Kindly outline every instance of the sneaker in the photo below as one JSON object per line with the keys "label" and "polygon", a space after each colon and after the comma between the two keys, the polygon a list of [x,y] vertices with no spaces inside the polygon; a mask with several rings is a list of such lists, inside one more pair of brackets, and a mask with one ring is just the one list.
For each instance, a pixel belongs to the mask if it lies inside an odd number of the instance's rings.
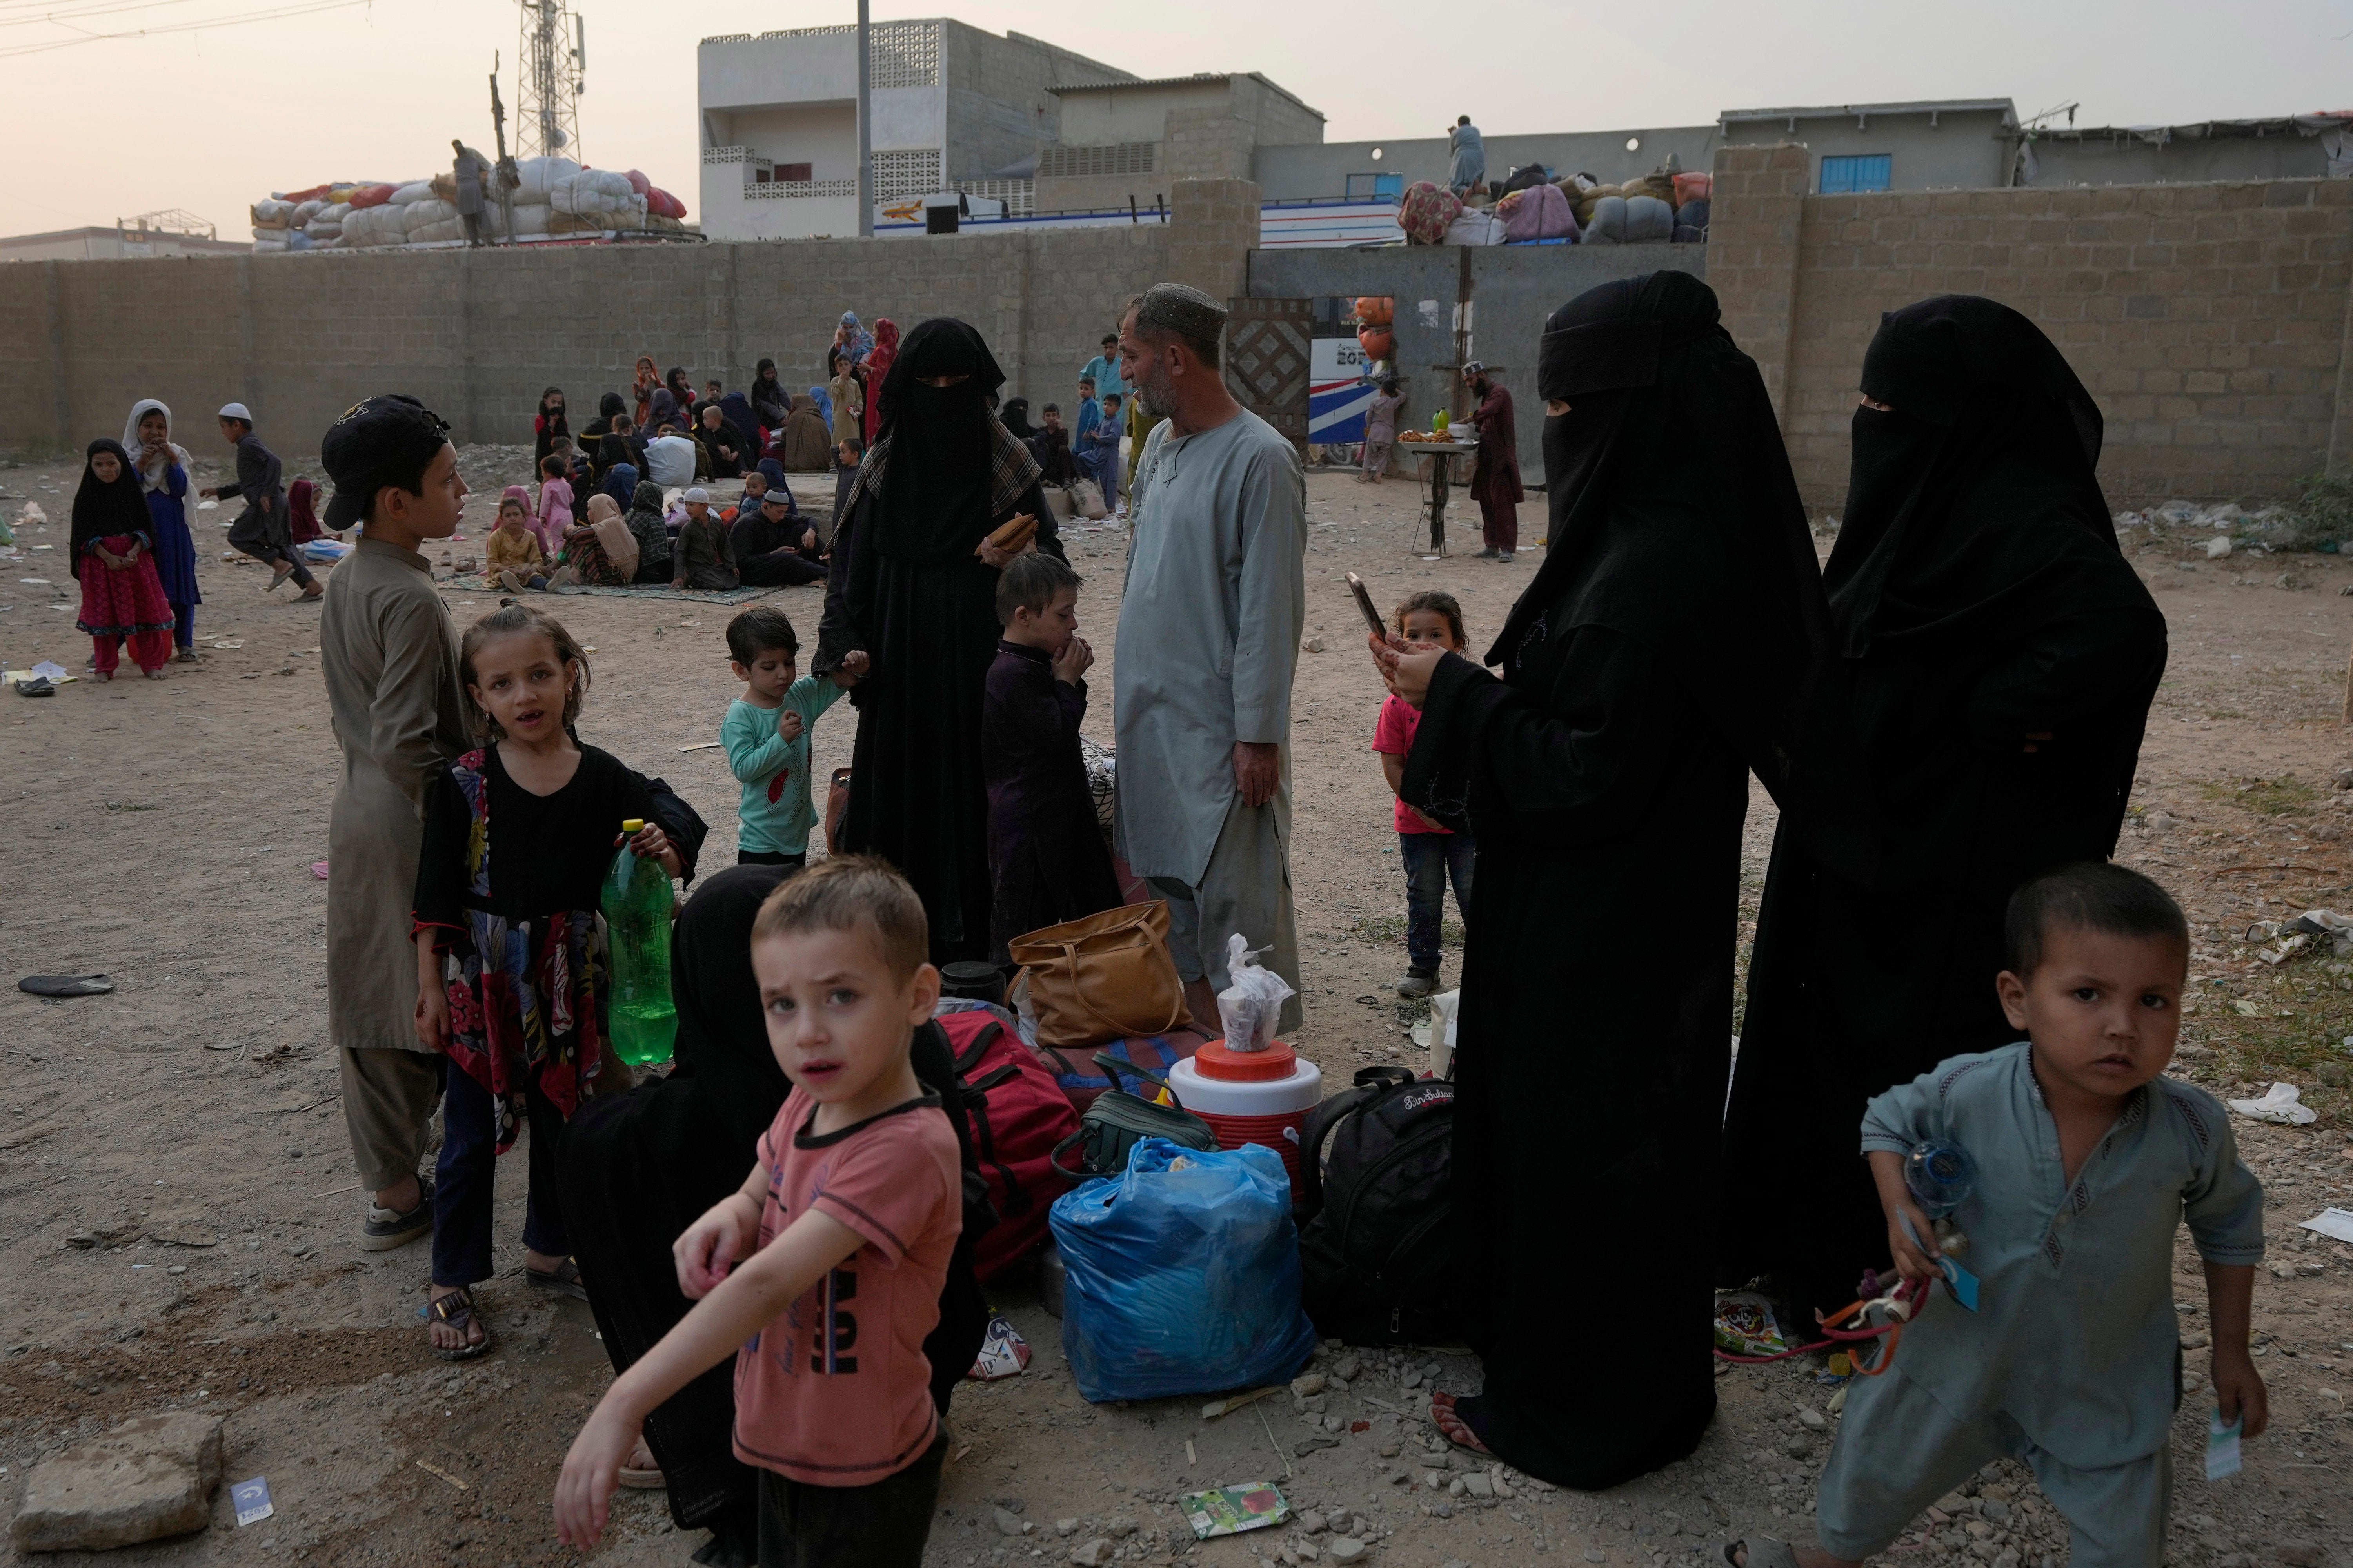
{"label": "sneaker", "polygon": [[1438,972],[1434,969],[1427,970],[1413,968],[1392,987],[1400,998],[1416,999],[1427,997],[1434,994],[1438,985]]}
{"label": "sneaker", "polygon": [[1498,560],[1504,563],[1511,563],[1514,558],[1514,551],[1504,550],[1495,552]]}
{"label": "sneaker", "polygon": [[433,1184],[429,1178],[419,1177],[419,1200],[409,1211],[402,1212],[378,1207],[371,1200],[360,1246],[366,1251],[385,1251],[394,1249],[431,1233],[433,1226]]}
{"label": "sneaker", "polygon": [[1489,560],[1497,559],[1500,552],[1491,547],[1480,551],[1473,559]]}

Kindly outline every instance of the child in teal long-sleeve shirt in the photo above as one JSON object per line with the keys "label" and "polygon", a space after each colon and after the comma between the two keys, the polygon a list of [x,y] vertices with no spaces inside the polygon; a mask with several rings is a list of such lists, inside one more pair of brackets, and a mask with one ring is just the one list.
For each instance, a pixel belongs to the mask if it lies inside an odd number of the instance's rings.
{"label": "child in teal long-sleeve shirt", "polygon": [[805,867],[809,832],[817,820],[809,779],[809,729],[866,668],[866,655],[854,651],[829,676],[796,679],[798,638],[788,618],[779,610],[756,606],[734,616],[726,629],[732,671],[745,683],[744,696],[732,703],[722,726],[722,742],[733,772],[741,784],[737,863]]}

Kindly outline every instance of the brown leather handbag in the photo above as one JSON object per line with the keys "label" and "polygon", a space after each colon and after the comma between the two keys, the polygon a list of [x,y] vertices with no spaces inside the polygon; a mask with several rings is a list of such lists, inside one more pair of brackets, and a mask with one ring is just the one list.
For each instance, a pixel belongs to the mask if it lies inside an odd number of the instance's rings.
{"label": "brown leather handbag", "polygon": [[1013,938],[1008,946],[1010,959],[1027,969],[1029,999],[1036,1014],[1040,1045],[1067,1048],[1084,1047],[1124,1037],[1160,1036],[1190,1017],[1181,982],[1167,950],[1168,915],[1165,900],[1120,906]]}

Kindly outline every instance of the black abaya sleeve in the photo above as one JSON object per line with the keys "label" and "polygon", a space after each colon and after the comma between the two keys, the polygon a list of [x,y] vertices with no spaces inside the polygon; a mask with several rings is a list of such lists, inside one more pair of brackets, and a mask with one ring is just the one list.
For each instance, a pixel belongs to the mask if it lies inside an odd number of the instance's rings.
{"label": "black abaya sleeve", "polygon": [[1059,535],[1059,526],[1044,496],[1042,479],[1031,486],[1007,515],[1008,519],[1016,514],[1026,512],[1039,520],[1035,543],[1039,551],[1067,562],[1068,556]]}
{"label": "black abaya sleeve", "polygon": [[[824,609],[820,616],[816,652],[809,668],[812,675],[829,675],[849,652],[867,648],[868,636],[862,616],[866,593],[871,590],[871,552],[862,548],[863,527],[872,510],[871,497],[861,496],[842,516],[836,528],[830,548],[830,564]],[[859,688],[852,688],[849,698],[854,707],[860,706]]]}
{"label": "black abaya sleeve", "polygon": [[2029,731],[2050,731],[2063,747],[2072,733],[2087,725],[2112,731],[2119,716],[2129,715],[2137,730],[2163,670],[2167,654],[2166,626],[2153,605],[2146,611],[2121,608],[2055,621],[2035,629],[2010,657],[1984,673],[1971,695],[1966,718],[1972,735],[1983,744],[2005,750],[2016,747]]}

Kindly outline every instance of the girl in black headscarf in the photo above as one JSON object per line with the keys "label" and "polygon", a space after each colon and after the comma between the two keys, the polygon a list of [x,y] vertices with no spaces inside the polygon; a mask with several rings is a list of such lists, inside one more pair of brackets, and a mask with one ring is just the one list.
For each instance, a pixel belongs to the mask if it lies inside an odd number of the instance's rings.
{"label": "girl in black headscarf", "polygon": [[[672,1071],[626,1094],[592,1101],[567,1125],[560,1181],[567,1224],[607,1354],[617,1374],[645,1354],[691,1307],[678,1289],[670,1245],[705,1210],[741,1185],[791,1087],[771,1050],[749,950],[751,931],[761,902],[791,873],[787,867],[740,866],[717,872],[686,904],[676,923],[671,973],[677,1031]],[[733,1365],[713,1367],[654,1411],[644,1432],[679,1527],[714,1531],[696,1562],[749,1564],[756,1561],[756,1475],[733,1457]],[[941,1322],[925,1343],[935,1405],[944,1415],[955,1384],[972,1367],[986,1331],[988,1310],[971,1267],[971,1248],[992,1216],[969,1207],[941,1298]],[[952,1055],[935,1026],[917,1030],[911,1059],[920,1080],[957,1105]],[[965,1166],[975,1168],[963,1117],[955,1115]]]}
{"label": "girl in black headscarf", "polygon": [[980,729],[985,681],[999,637],[994,601],[997,572],[1009,558],[985,545],[990,531],[1019,512],[1038,518],[1037,548],[1062,555],[1032,456],[989,412],[983,398],[1004,380],[980,333],[962,321],[935,318],[908,334],[881,389],[888,416],[877,443],[864,455],[832,544],[832,570],[812,673],[828,674],[853,649],[868,652],[872,668],[849,695],[860,716],[839,848],[881,855],[907,876],[926,906],[934,963],[986,959],[992,906]]}
{"label": "girl in black headscarf", "polygon": [[551,385],[543,391],[541,404],[534,417],[535,467],[549,456],[554,440],[570,435],[566,422],[565,397],[561,388]]}
{"label": "girl in black headscarf", "polygon": [[762,358],[757,364],[754,381],[750,391],[750,404],[759,426],[769,431],[780,430],[790,408],[790,396],[782,385],[773,359]]}
{"label": "girl in black headscarf", "polygon": [[[1375,645],[1394,691],[1422,711],[1399,793],[1422,813],[1479,838],[1461,1004],[1451,1163],[1454,1311],[1484,1367],[1484,1394],[1433,1401],[1432,1418],[1447,1435],[1553,1483],[1598,1491],[1689,1454],[1713,1413],[1712,1279],[1700,1217],[1718,1205],[1706,1129],[1718,1123],[1726,1079],[1746,772],[1787,790],[1786,744],[1825,636],[1820,582],[1799,500],[1757,369],[1718,326],[1715,296],[1688,275],[1662,272],[1591,289],[1553,315],[1541,342],[1537,385],[1548,406],[1543,447],[1551,508],[1548,556],[1486,657],[1496,676],[1451,653]],[[1589,1350],[1621,1341],[1636,1322],[1643,1351],[1640,1398],[1598,1400]]]}
{"label": "girl in black headscarf", "polygon": [[671,540],[665,519],[662,487],[651,480],[641,480],[637,484],[626,519],[628,528],[639,545],[639,562],[633,580],[636,584],[667,585],[672,581]]}
{"label": "girl in black headscarf", "polygon": [[171,658],[174,616],[154,563],[153,523],[141,484],[124,446],[104,437],[88,445],[84,471],[72,503],[69,563],[81,587],[81,602],[76,627],[93,637],[93,671],[100,681],[111,680],[119,666],[121,646],[128,642],[135,663],[150,679],[164,679],[164,665]]}
{"label": "girl in black headscarf", "polygon": [[1825,573],[1838,657],[1824,681],[1818,735],[1802,752],[1825,804],[1784,816],[1764,892],[1725,1141],[1726,1185],[1756,1194],[1724,1237],[1723,1279],[1770,1277],[1802,1324],[1852,1300],[1863,1268],[1889,1265],[1883,1217],[1856,1140],[1866,1100],[1957,1054],[1994,1048],[2015,1038],[1994,997],[2007,899],[2020,882],[2053,865],[2112,853],[2167,648],[2165,620],[2118,545],[2094,472],[2104,426],[2093,399],[2042,331],[2015,310],[1984,299],[1949,295],[1887,314],[1864,359],[1845,519]]}
{"label": "girl in black headscarf", "polygon": [[672,367],[666,374],[664,384],[671,395],[676,413],[683,429],[686,424],[693,419],[697,402],[691,384],[682,367]]}

